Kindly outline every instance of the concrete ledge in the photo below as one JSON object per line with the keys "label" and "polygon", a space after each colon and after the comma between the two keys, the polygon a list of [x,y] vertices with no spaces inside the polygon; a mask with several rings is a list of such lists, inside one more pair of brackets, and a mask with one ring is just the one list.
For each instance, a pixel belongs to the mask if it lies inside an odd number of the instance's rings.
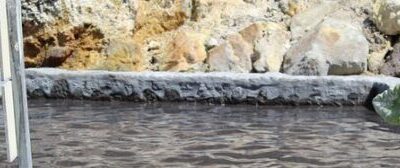
{"label": "concrete ledge", "polygon": [[354,76],[341,77],[337,76],[316,77],[292,76],[277,73],[265,74],[210,73],[181,73],[159,72],[145,72],[141,73],[123,72],[88,71],[69,71],[65,70],[40,68],[40,69],[27,69],[27,83],[28,97],[35,98],[41,97],[63,99],[69,98],[74,99],[107,100],[145,101],[192,101],[216,103],[225,103],[229,104],[236,103],[281,104],[306,105],[362,105],[369,102],[375,95],[383,91],[400,83],[400,78],[384,77]]}

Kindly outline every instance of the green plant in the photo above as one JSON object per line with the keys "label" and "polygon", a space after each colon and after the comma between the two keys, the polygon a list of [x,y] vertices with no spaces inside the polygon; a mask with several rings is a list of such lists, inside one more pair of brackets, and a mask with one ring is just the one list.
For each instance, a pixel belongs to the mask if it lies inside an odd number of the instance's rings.
{"label": "green plant", "polygon": [[398,86],[393,89],[390,89],[377,96],[373,99],[373,105],[375,109],[375,110],[385,121],[389,123],[389,124],[400,125],[400,86]]}

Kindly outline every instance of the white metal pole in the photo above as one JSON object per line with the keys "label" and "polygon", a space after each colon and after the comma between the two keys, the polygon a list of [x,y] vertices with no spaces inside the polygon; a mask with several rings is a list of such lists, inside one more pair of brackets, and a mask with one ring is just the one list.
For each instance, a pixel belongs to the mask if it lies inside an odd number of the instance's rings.
{"label": "white metal pole", "polygon": [[13,91],[13,87],[11,82],[12,76],[11,54],[10,51],[8,19],[7,14],[7,6],[6,1],[2,0],[0,2],[0,27],[1,59],[1,80],[5,82],[2,88],[3,99],[3,103],[5,115],[6,137],[6,142],[8,146],[7,151],[8,157],[8,161],[11,162],[15,160],[18,154],[17,149],[17,141],[15,115],[14,106]]}
{"label": "white metal pole", "polygon": [[13,82],[14,107],[16,112],[15,114],[17,125],[18,151],[18,162],[20,168],[32,168],[32,161],[31,146],[29,124],[29,119],[26,90],[24,58],[23,41],[22,16],[21,18],[21,0],[7,0],[7,6],[9,21],[9,34],[13,67],[12,68]]}

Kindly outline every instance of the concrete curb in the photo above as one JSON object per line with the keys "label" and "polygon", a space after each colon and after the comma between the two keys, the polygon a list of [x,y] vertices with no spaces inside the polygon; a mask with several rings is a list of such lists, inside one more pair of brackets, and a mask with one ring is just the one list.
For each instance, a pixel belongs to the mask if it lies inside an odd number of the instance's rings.
{"label": "concrete curb", "polygon": [[29,98],[37,98],[42,97],[46,98],[67,99],[112,100],[137,101],[139,102],[160,101],[187,101],[206,102],[222,104],[247,103],[258,104],[313,105],[363,105],[370,102],[374,96],[383,91],[400,83],[400,79],[391,77],[351,76],[342,77],[336,76],[315,77],[303,76],[291,76],[278,73],[256,74],[222,73],[182,73],[160,72],[144,72],[140,73],[128,72],[84,71],[71,71],[56,69],[41,68],[39,69],[29,69],[26,71],[27,77],[26,81],[28,94]]}

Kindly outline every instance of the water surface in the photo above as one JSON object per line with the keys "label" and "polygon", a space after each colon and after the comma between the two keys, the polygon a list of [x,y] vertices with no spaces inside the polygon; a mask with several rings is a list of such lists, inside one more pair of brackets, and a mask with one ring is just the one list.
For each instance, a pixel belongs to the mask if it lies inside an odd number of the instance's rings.
{"label": "water surface", "polygon": [[[90,168],[143,167],[246,167],[251,168],[266,167],[397,167],[400,163],[400,129],[383,124],[381,119],[373,112],[363,107],[295,107],[248,106],[241,105],[231,106],[215,106],[185,103],[139,104],[124,102],[57,101],[51,100],[36,100],[30,102],[30,109],[33,158],[35,167],[51,168],[60,167],[86,167]],[[14,167],[5,162],[4,135],[2,120],[1,122],[0,139],[2,143],[0,153],[0,167]]]}

